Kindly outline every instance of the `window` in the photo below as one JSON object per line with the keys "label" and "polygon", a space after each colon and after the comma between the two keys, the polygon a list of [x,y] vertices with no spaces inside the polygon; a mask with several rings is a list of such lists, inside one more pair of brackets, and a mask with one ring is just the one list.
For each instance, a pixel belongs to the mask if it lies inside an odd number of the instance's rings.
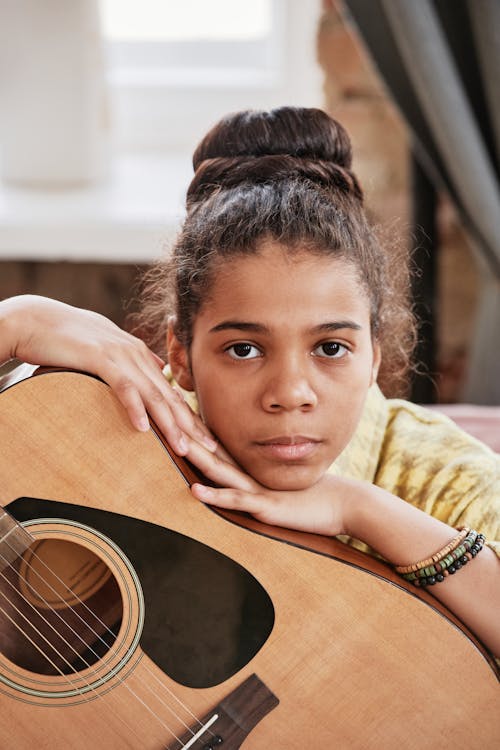
{"label": "window", "polygon": [[227,112],[245,108],[278,106],[282,104],[317,105],[320,101],[320,76],[315,53],[315,33],[320,11],[320,0],[171,0],[101,0],[102,20],[105,38],[108,76],[111,85],[113,118],[118,144],[126,148],[190,150],[211,124]]}

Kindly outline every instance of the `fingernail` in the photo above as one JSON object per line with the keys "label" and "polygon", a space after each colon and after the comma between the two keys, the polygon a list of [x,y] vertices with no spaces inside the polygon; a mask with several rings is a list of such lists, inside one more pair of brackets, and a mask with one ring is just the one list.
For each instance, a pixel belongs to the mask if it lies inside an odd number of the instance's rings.
{"label": "fingernail", "polygon": [[150,424],[148,419],[147,416],[142,416],[139,420],[137,425],[139,430],[145,432],[149,430],[150,428]]}
{"label": "fingernail", "polygon": [[196,484],[196,488],[197,494],[203,499],[209,500],[209,499],[213,498],[213,491],[209,488],[203,485]]}
{"label": "fingernail", "polygon": [[178,441],[177,446],[178,444],[178,450],[183,453],[187,453],[189,449],[189,445],[187,440],[185,436],[181,436]]}

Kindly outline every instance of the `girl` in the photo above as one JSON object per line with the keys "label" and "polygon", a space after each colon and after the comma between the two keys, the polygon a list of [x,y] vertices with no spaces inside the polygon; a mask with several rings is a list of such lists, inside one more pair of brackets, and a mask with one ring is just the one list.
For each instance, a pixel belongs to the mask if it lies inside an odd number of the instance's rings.
{"label": "girl", "polygon": [[[194,154],[195,175],[187,193],[187,216],[171,257],[153,269],[146,286],[141,328],[150,332],[154,347],[167,331],[168,382],[162,373],[163,361],[139,341],[96,314],[35,297],[17,297],[0,304],[0,362],[14,356],[28,362],[65,366],[94,372],[110,384],[138,429],[148,429],[147,410],[179,455],[187,456],[217,487],[194,484],[191,492],[202,502],[249,512],[263,522],[328,535],[342,535],[353,545],[379,554],[416,585],[425,585],[481,638],[494,654],[500,654],[500,560],[500,462],[500,457],[440,416],[401,400],[386,400],[378,386],[392,391],[407,368],[413,337],[412,319],[405,302],[407,279],[405,264],[390,261],[368,224],[362,209],[362,191],[351,169],[350,141],[344,129],[320,110],[283,108],[269,112],[245,112],[223,119],[203,140]],[[177,386],[196,395],[195,411],[188,407]]]}

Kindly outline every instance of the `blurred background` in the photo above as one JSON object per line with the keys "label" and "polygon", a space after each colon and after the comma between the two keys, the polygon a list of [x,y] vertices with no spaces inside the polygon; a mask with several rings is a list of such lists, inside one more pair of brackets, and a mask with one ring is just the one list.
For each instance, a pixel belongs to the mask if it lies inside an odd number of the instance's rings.
{"label": "blurred background", "polygon": [[421,321],[421,374],[413,380],[411,398],[421,402],[500,404],[500,289],[500,204],[498,187],[500,140],[499,58],[500,2],[491,0],[140,0],[0,0],[0,298],[24,292],[43,294],[104,313],[122,326],[134,308],[135,285],[144,268],[168,247],[182,219],[184,194],[192,173],[190,157],[199,138],[224,113],[245,108],[266,108],[288,104],[322,107],[346,126],[354,145],[354,167],[364,187],[369,215],[392,239],[409,244],[415,254],[414,302]]}

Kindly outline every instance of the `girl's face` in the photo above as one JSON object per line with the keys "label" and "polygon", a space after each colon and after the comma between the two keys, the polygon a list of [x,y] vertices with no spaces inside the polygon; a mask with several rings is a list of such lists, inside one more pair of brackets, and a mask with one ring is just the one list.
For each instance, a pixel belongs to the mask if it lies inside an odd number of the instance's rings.
{"label": "girl's face", "polygon": [[379,346],[371,340],[369,301],[352,264],[305,252],[289,255],[277,242],[262,243],[259,254],[231,259],[218,275],[195,321],[191,348],[188,354],[170,330],[169,335],[169,359],[174,376],[182,388],[196,391],[201,417],[241,467],[261,484],[276,490],[298,490],[311,486],[318,481],[348,443],[359,420],[368,388],[376,379],[380,358]]}

